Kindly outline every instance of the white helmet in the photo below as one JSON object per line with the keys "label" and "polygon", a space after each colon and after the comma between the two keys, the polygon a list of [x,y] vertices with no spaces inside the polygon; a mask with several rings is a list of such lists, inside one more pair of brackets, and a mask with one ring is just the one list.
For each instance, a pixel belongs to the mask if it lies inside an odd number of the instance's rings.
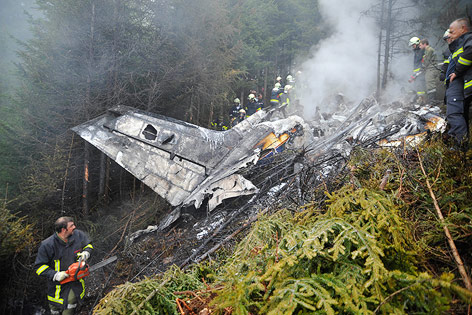
{"label": "white helmet", "polygon": [[240,104],[240,99],[239,98],[235,98],[233,102],[236,103]]}
{"label": "white helmet", "polygon": [[274,88],[280,88],[281,86],[281,85],[278,81],[276,84],[275,82]]}
{"label": "white helmet", "polygon": [[240,109],[239,112],[239,113],[246,114],[246,111],[244,109]]}
{"label": "white helmet", "polygon": [[282,79],[279,75],[276,79],[277,81],[281,81]]}
{"label": "white helmet", "polygon": [[285,85],[284,89],[284,93],[286,93],[291,90],[292,86],[290,85]]}
{"label": "white helmet", "polygon": [[443,40],[445,40],[449,39],[450,35],[450,31],[451,30],[447,29],[444,34],[443,36]]}
{"label": "white helmet", "polygon": [[409,46],[415,45],[419,45],[420,43],[420,39],[417,37],[412,37],[409,41]]}
{"label": "white helmet", "polygon": [[255,95],[251,93],[251,94],[248,95],[248,99],[250,100],[254,100],[255,99]]}
{"label": "white helmet", "polygon": [[286,78],[286,80],[290,82],[290,81],[294,80],[293,79],[292,75],[288,75]]}

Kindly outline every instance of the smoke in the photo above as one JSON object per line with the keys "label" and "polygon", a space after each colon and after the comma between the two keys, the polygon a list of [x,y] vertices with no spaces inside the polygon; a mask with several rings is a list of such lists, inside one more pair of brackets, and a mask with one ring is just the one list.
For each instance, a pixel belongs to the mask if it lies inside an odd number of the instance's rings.
{"label": "smoke", "polygon": [[338,0],[320,0],[321,15],[327,20],[329,37],[321,42],[315,49],[313,57],[303,63],[301,68],[302,76],[299,91],[300,99],[305,108],[305,114],[312,115],[317,107],[324,111],[330,111],[329,98],[341,92],[345,99],[356,103],[375,91],[376,82],[378,35],[378,28],[372,18],[361,13],[369,9],[377,2],[373,0],[352,1]]}

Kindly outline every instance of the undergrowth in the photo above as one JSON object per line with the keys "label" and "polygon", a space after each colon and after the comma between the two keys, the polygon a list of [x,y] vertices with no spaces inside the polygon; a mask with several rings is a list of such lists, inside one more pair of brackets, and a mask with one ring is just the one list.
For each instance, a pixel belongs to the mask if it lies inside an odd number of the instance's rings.
{"label": "undergrowth", "polygon": [[173,268],[162,275],[133,284],[127,283],[118,287],[103,298],[95,310],[97,314],[127,314],[135,310],[140,314],[180,314],[175,304],[179,291],[190,290],[201,299],[215,313],[228,314],[443,314],[452,308],[464,310],[472,297],[472,292],[462,288],[462,282],[457,277],[441,225],[436,217],[432,199],[425,184],[425,178],[419,166],[420,159],[424,163],[427,175],[449,228],[467,266],[472,262],[469,245],[472,232],[472,192],[471,185],[472,173],[462,153],[451,152],[438,143],[427,143],[418,151],[406,148],[391,150],[356,150],[348,164],[348,172],[339,176],[338,180],[345,183],[339,190],[324,193],[329,197],[323,206],[305,206],[297,212],[281,209],[269,215],[261,216],[231,254],[208,274],[208,267],[198,265],[185,272]]}

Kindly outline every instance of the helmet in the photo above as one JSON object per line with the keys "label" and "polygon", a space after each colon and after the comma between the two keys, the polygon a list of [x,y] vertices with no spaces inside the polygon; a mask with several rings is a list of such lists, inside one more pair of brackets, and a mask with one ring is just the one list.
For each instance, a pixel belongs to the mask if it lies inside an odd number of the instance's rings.
{"label": "helmet", "polygon": [[251,94],[248,95],[248,99],[250,100],[254,100],[255,99],[255,95],[251,93]]}
{"label": "helmet", "polygon": [[282,79],[279,75],[276,79],[277,81],[281,81]]}
{"label": "helmet", "polygon": [[239,112],[240,113],[246,114],[246,111],[244,109],[240,109]]}
{"label": "helmet", "polygon": [[240,104],[240,99],[239,98],[235,98],[233,102],[236,103]]}
{"label": "helmet", "polygon": [[286,78],[286,80],[290,82],[291,81],[293,80],[293,77],[290,75],[289,74]]}
{"label": "helmet", "polygon": [[421,40],[417,37],[412,37],[409,41],[409,46],[415,45],[419,45],[420,41]]}
{"label": "helmet", "polygon": [[443,40],[447,40],[450,36],[450,31],[451,30],[447,29],[444,34],[443,36]]}
{"label": "helmet", "polygon": [[284,90],[285,94],[286,93],[290,90],[291,90],[292,86],[290,85],[285,85]]}
{"label": "helmet", "polygon": [[276,84],[275,82],[274,88],[280,88],[281,86],[281,85],[278,81]]}

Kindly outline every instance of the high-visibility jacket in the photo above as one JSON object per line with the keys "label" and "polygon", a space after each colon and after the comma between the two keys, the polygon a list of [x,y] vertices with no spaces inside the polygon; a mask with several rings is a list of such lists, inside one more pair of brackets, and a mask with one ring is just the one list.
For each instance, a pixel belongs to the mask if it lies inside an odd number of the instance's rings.
{"label": "high-visibility jacket", "polygon": [[47,278],[47,298],[49,303],[55,305],[60,308],[65,309],[68,307],[67,302],[67,298],[70,290],[73,290],[80,304],[85,294],[84,279],[69,282],[62,285],[58,282],[53,280],[55,273],[59,271],[66,271],[70,265],[77,261],[77,254],[83,251],[87,251],[91,253],[93,249],[91,242],[87,235],[83,232],[76,229],[66,243],[55,233],[43,241],[42,241],[35,261],[35,265],[34,269],[38,275]]}
{"label": "high-visibility jacket", "polygon": [[454,72],[457,76],[457,78],[463,77],[464,83],[464,97],[466,98],[472,96],[472,32],[467,32],[469,33],[464,34],[459,38],[461,41],[459,42],[458,49],[453,53],[452,58],[455,62],[455,68]]}

